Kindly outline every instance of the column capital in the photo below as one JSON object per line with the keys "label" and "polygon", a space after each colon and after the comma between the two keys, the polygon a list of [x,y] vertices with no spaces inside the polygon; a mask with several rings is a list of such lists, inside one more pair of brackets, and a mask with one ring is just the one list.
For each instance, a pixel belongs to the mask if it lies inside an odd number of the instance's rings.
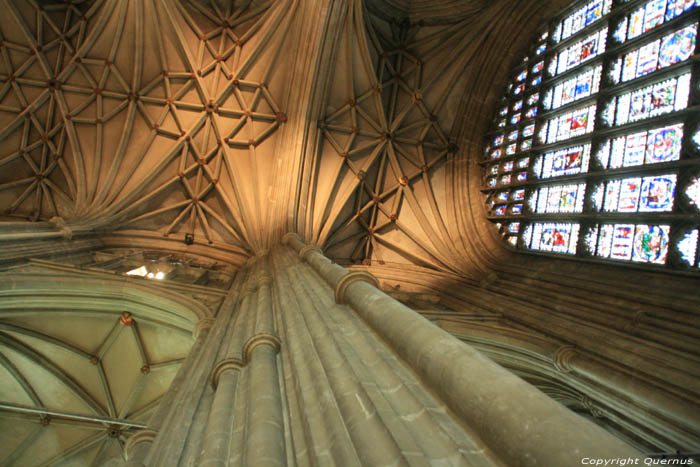
{"label": "column capital", "polygon": [[318,252],[323,255],[323,252],[320,247],[319,247],[315,245],[308,245],[306,246],[300,250],[298,254],[301,259],[305,261],[307,260],[307,256],[312,252]]}
{"label": "column capital", "polygon": [[250,360],[250,356],[252,352],[257,346],[262,345],[268,345],[272,347],[276,351],[274,352],[279,352],[281,345],[280,339],[276,336],[271,334],[257,334],[248,339],[244,346],[243,350],[243,354],[245,357],[246,365]]}
{"label": "column capital", "polygon": [[573,357],[577,355],[577,349],[572,345],[567,344],[559,347],[555,350],[553,357],[553,363],[556,369],[562,372],[567,373],[572,371],[570,363]]}
{"label": "column capital", "polygon": [[282,236],[282,244],[288,245],[292,239],[296,240],[303,243],[303,241],[300,236],[296,233],[292,232],[289,232]]}
{"label": "column capital", "polygon": [[124,454],[127,461],[133,457],[134,448],[139,444],[148,442],[152,443],[156,436],[157,432],[153,430],[148,429],[144,429],[138,431],[128,438],[124,446]]}
{"label": "column capital", "polygon": [[214,367],[212,371],[211,378],[211,384],[215,391],[218,386],[219,378],[224,371],[231,370],[238,371],[245,366],[245,363],[238,359],[230,358],[219,361]]}
{"label": "column capital", "polygon": [[380,289],[380,284],[376,277],[365,271],[353,271],[343,276],[338,282],[335,288],[335,299],[337,304],[345,304],[345,293],[350,284],[357,281],[367,282],[373,285],[378,289]]}
{"label": "column capital", "polygon": [[61,234],[65,239],[69,240],[73,237],[73,232],[71,228],[67,225],[65,221],[62,217],[54,216],[49,221],[49,223],[54,225],[58,229],[60,230]]}
{"label": "column capital", "polygon": [[214,318],[201,318],[197,323],[193,332],[193,336],[196,340],[200,336],[202,332],[208,330],[213,327],[215,320]]}

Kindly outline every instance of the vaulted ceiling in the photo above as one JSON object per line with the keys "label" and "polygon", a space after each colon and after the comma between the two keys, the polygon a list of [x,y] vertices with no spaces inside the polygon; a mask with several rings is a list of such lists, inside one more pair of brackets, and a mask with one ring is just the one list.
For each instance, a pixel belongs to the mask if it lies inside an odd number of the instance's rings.
{"label": "vaulted ceiling", "polygon": [[210,2],[109,0],[58,2],[4,0],[5,15],[0,26],[0,205],[7,219],[48,220],[58,215],[75,230],[147,231],[178,239],[193,233],[197,242],[225,244],[244,257],[275,244],[286,230],[296,230],[325,249],[330,256],[347,261],[411,263],[443,270],[462,270],[466,261],[451,246],[467,234],[462,224],[474,207],[480,217],[482,199],[471,202],[467,179],[481,175],[472,163],[470,175],[460,170],[481,144],[481,135],[514,52],[523,51],[548,2],[442,0],[433,2],[388,0],[328,2],[323,8],[302,0]]}
{"label": "vaulted ceiling", "polygon": [[[109,0],[79,1],[1,0],[0,37],[0,220],[36,222],[60,218],[74,231],[180,240],[192,233],[195,243],[222,248],[240,263],[277,243],[285,232],[295,230],[338,262],[414,265],[464,275],[480,274],[505,251],[485,217],[480,187],[482,139],[513,61],[526,50],[540,21],[567,2],[563,0],[364,0]],[[166,387],[191,341],[179,342],[185,321],[164,336],[146,319],[129,328],[119,323],[118,306],[75,311],[66,304],[36,303],[29,315],[0,309],[0,400],[18,405],[51,407],[140,423]],[[79,454],[88,462],[99,463],[120,447],[119,437],[104,430],[75,432],[72,425],[42,442],[49,454],[36,463],[55,461]],[[41,435],[35,423],[21,422],[11,455],[21,460]],[[55,265],[38,265],[12,272],[37,280]],[[121,374],[109,360],[130,360]],[[60,391],[42,387],[42,371]],[[62,354],[49,365],[36,355]]]}

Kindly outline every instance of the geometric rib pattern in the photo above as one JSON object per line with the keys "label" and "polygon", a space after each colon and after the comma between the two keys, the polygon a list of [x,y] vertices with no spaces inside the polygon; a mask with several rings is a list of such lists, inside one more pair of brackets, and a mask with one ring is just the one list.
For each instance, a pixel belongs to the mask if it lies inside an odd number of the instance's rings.
{"label": "geometric rib pattern", "polygon": [[[156,0],[145,2],[110,0],[64,4],[1,0],[9,14],[0,24],[0,206],[6,214],[35,220],[61,216],[69,225],[98,230],[120,229],[153,231],[180,239],[191,233],[197,242],[224,243],[243,257],[264,249],[276,241],[275,234],[291,225],[340,261],[410,263],[443,270],[461,269],[450,246],[457,241],[454,192],[449,172],[457,138],[453,128],[465,86],[463,77],[473,63],[482,63],[483,36],[503,34],[503,25],[492,20],[511,13],[513,2],[465,3],[469,15],[457,15],[452,23],[424,26],[417,22],[398,23],[382,16],[382,2],[370,2],[370,14],[361,0],[337,2],[339,36],[328,44],[334,58],[316,89],[326,89],[322,107],[310,116],[318,123],[319,143],[293,173],[282,173],[294,156],[279,136],[289,108],[289,88],[305,84],[287,82],[294,69],[293,44],[303,34],[290,35],[298,0],[247,2]],[[274,192],[290,179],[290,193]],[[296,214],[285,212],[290,205]]]}
{"label": "geometric rib pattern", "polygon": [[313,213],[307,219],[306,229],[313,233],[315,242],[323,246],[330,256],[368,263],[372,260],[412,263],[442,269],[454,267],[446,217],[447,200],[444,182],[446,160],[459,149],[447,137],[454,118],[455,100],[461,88],[459,78],[470,58],[469,52],[456,57],[444,51],[465,49],[475,31],[469,27],[472,18],[435,31],[415,25],[390,23],[365,11],[360,1],[349,2],[342,35],[337,45],[338,66],[331,80],[334,84],[329,93],[329,111],[318,124],[322,135],[322,148],[317,156],[321,160],[314,174]]}
{"label": "geometric rib pattern", "polygon": [[[68,104],[56,78],[65,72],[76,52],[84,44],[87,21],[94,16],[95,8],[88,9],[86,4],[64,5],[52,10],[34,8],[30,18],[13,2],[5,1],[2,6],[12,23],[11,27],[6,26],[9,22],[4,22],[0,34],[0,108],[5,124],[0,134],[1,147],[0,166],[4,174],[12,174],[12,178],[4,176],[0,185],[0,191],[15,190],[16,194],[6,205],[6,213],[12,213],[22,207],[32,220],[60,214],[71,207],[76,197],[75,170],[76,161],[66,157],[66,146],[73,128],[63,117]],[[80,91],[73,88],[64,92]]]}
{"label": "geometric rib pattern", "polygon": [[[59,461],[96,460],[121,454],[121,449],[130,432],[145,422],[177,371],[191,343],[191,338],[167,333],[172,342],[166,350],[159,342],[165,335],[156,325],[117,313],[93,312],[88,314],[68,311],[35,314],[5,308],[0,315],[0,397],[4,418],[14,413],[25,413],[24,408],[49,409],[52,415],[41,415],[41,424],[37,427],[35,422],[25,434],[15,427],[16,439],[6,440],[2,462],[12,465],[52,465]],[[53,438],[64,447],[52,458],[43,458],[48,454],[35,449]],[[61,417],[65,413],[91,416],[100,419],[76,421],[70,417]],[[36,415],[29,415],[29,420],[36,419]],[[131,422],[132,426],[120,423]]]}
{"label": "geometric rib pattern", "polygon": [[267,173],[274,157],[275,133],[287,118],[277,97],[284,84],[276,65],[291,16],[293,1],[253,2],[240,6],[235,2],[197,2],[156,0],[151,2],[104,1],[67,3],[43,3],[3,0],[9,16],[0,25],[0,203],[5,213],[38,221],[61,215],[70,223],[94,227],[115,226],[159,231],[165,235],[190,233],[202,241],[224,241],[247,252],[259,247],[269,208],[266,204]]}

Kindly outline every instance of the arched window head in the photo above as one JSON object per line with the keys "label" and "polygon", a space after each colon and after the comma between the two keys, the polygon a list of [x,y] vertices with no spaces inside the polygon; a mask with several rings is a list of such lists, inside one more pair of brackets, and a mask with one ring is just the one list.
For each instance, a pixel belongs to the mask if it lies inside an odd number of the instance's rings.
{"label": "arched window head", "polygon": [[484,159],[483,191],[487,197],[488,215],[508,244],[524,252],[551,254],[651,268],[700,273],[700,253],[698,249],[700,226],[700,65],[697,43],[700,0],[591,0],[575,2],[538,32],[527,56],[516,66],[487,137]]}

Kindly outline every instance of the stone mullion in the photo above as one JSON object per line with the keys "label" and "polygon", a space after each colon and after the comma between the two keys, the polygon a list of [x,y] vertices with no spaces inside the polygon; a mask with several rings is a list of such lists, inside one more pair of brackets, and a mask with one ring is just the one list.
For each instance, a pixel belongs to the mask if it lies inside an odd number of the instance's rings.
{"label": "stone mullion", "polygon": [[[338,346],[347,359],[354,359],[354,364],[364,375],[367,381],[376,384],[380,397],[392,408],[395,419],[404,426],[415,444],[420,447],[427,461],[452,463],[456,465],[463,464],[465,460],[456,443],[434,418],[423,402],[416,397],[406,386],[404,382],[398,375],[395,368],[380,355],[378,349],[382,345],[371,337],[362,321],[356,316],[344,311],[338,311],[331,313],[320,313],[319,317],[335,335],[340,336]],[[325,287],[316,287],[308,286],[307,291],[313,303],[317,303],[324,308],[332,309],[337,306]],[[312,284],[321,280],[308,265],[301,264],[297,269],[303,284]],[[426,437],[424,433],[432,433],[432,437]]]}
{"label": "stone mullion", "polygon": [[[340,303],[347,302],[374,331],[383,339],[421,376],[423,383],[435,391],[450,409],[473,428],[500,457],[509,464],[527,464],[535,462],[544,465],[565,465],[571,462],[571,449],[592,457],[626,457],[641,458],[641,454],[594,424],[578,416],[476,351],[377,289],[378,281],[366,273],[349,273],[323,256],[319,251],[307,247],[292,233],[284,239],[332,287],[336,288],[336,300]],[[537,430],[538,442],[532,443],[533,430]]]}
{"label": "stone mullion", "polygon": [[378,410],[354,373],[345,355],[332,337],[332,333],[320,315],[327,312],[319,302],[312,300],[308,290],[304,290],[303,282],[306,287],[315,289],[324,285],[304,280],[300,261],[289,252],[285,253],[283,249],[279,253],[285,256],[283,260],[284,273],[299,304],[300,318],[305,324],[316,349],[343,418],[344,423],[362,463],[366,465],[407,465],[402,453],[388,426],[384,423]]}

